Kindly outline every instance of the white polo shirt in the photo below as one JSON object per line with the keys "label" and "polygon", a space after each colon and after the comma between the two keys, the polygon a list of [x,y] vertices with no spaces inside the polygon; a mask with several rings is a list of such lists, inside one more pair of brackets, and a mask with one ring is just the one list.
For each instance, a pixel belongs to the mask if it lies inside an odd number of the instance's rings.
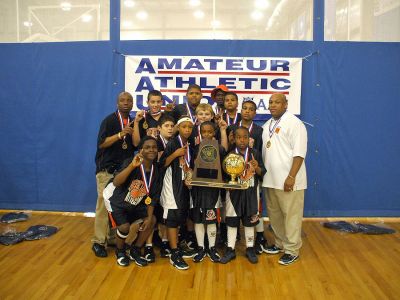
{"label": "white polo shirt", "polygon": [[[293,157],[299,156],[305,158],[307,150],[307,132],[305,127],[301,120],[291,113],[286,111],[279,121],[272,118],[267,121],[263,126],[263,138],[262,156],[267,172],[263,178],[262,186],[267,187],[284,190],[284,183],[292,166]],[[307,188],[307,183],[305,163],[303,162],[296,176],[293,190],[302,190]]]}

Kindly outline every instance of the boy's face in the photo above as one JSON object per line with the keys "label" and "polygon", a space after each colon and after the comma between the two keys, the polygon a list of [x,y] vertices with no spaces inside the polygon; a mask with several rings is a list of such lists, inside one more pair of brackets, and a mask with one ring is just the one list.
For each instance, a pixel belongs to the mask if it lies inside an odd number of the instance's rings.
{"label": "boy's face", "polygon": [[199,110],[196,114],[197,120],[198,120],[200,124],[206,121],[211,121],[213,117],[213,114],[208,110]]}
{"label": "boy's face", "polygon": [[148,106],[151,113],[156,113],[160,111],[161,110],[162,102],[162,98],[159,96],[150,96],[150,99],[148,101]]}
{"label": "boy's face", "polygon": [[193,89],[188,90],[186,96],[187,96],[187,100],[189,104],[193,107],[197,107],[197,106],[200,102],[202,98],[202,94],[200,90],[196,88],[191,88]]}
{"label": "boy's face", "polygon": [[224,102],[224,100],[225,92],[222,90],[218,90],[218,91],[215,95],[215,101],[218,105],[219,106],[223,106]]}
{"label": "boy's face", "polygon": [[207,140],[211,140],[215,135],[215,131],[213,127],[214,126],[209,125],[205,125],[201,127],[201,129],[200,133],[203,139]]}
{"label": "boy's face", "polygon": [[180,123],[178,127],[179,133],[181,136],[187,139],[189,138],[192,132],[193,128],[193,124],[190,122],[186,121],[181,123]]}
{"label": "boy's face", "polygon": [[241,115],[243,120],[249,121],[253,120],[256,114],[256,111],[254,106],[252,103],[248,103],[244,102],[242,106]]}
{"label": "boy's face", "polygon": [[174,132],[174,123],[171,121],[166,121],[160,126],[158,126],[159,131],[161,136],[168,139],[171,138]]}
{"label": "boy's face", "polygon": [[235,143],[238,148],[242,150],[246,149],[249,143],[249,132],[243,129],[237,129],[234,136],[235,140]]}
{"label": "boy's face", "polygon": [[157,144],[155,140],[148,140],[144,142],[142,149],[142,154],[144,158],[144,159],[152,161],[158,157],[158,149]]}
{"label": "boy's face", "polygon": [[233,111],[237,109],[238,105],[238,101],[234,95],[226,95],[224,101],[224,107],[229,111]]}

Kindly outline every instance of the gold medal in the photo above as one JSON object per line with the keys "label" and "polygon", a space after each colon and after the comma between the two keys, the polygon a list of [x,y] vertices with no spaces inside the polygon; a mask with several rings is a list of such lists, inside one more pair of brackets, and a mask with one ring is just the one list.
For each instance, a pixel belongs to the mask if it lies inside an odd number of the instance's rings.
{"label": "gold medal", "polygon": [[146,121],[144,122],[142,127],[144,128],[142,129],[146,129],[144,130],[148,129],[148,123]]}
{"label": "gold medal", "polygon": [[125,140],[124,141],[122,144],[122,149],[126,150],[128,147],[128,146]]}
{"label": "gold medal", "polygon": [[272,145],[271,144],[270,140],[269,140],[266,145],[267,149],[268,148]]}
{"label": "gold medal", "polygon": [[152,200],[148,195],[145,200],[145,204],[148,205],[152,204],[151,203],[151,199]]}

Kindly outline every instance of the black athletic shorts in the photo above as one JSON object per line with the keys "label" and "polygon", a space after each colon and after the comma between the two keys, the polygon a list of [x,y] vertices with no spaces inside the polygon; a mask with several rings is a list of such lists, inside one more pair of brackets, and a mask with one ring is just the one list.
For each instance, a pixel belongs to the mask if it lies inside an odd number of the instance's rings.
{"label": "black athletic shorts", "polygon": [[197,224],[216,224],[217,222],[217,208],[200,208],[194,207],[196,208],[191,209],[191,214],[193,222]]}
{"label": "black athletic shorts", "polygon": [[112,201],[111,204],[112,212],[110,213],[109,211],[109,218],[111,222],[113,228],[127,223],[131,224],[138,220],[143,219],[147,217],[147,205],[143,203],[140,203],[136,206],[130,205],[123,208],[119,206],[113,206]]}
{"label": "black athletic shorts", "polygon": [[186,220],[188,216],[188,210],[186,209],[163,209],[163,218],[165,222],[165,225],[169,228],[176,228],[186,223]]}

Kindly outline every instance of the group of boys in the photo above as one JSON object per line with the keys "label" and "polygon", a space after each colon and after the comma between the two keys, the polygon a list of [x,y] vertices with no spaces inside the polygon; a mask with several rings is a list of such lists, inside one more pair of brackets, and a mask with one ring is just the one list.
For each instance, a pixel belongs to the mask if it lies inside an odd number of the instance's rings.
{"label": "group of boys", "polygon": [[[115,240],[117,263],[122,266],[128,266],[131,260],[141,267],[155,261],[153,241],[159,239],[160,257],[169,257],[171,265],[182,271],[190,267],[183,258],[192,258],[196,264],[208,256],[211,261],[225,264],[236,258],[235,246],[241,221],[244,228],[247,259],[252,263],[258,263],[257,253],[277,254],[281,249],[275,246],[268,246],[264,237],[264,226],[260,213],[260,185],[266,172],[262,157],[263,129],[254,122],[257,107],[253,101],[243,101],[240,113],[238,109],[238,96],[223,86],[217,87],[211,94],[215,106],[199,102],[204,97],[199,85],[193,84],[186,91],[187,103],[176,105],[172,103],[163,108],[162,94],[158,91],[150,91],[148,95],[148,110],[137,112],[134,118],[129,117],[134,101],[129,93],[123,92],[118,96],[117,111],[102,121],[98,138],[98,150],[96,155],[98,196],[96,209],[95,232],[92,249],[99,258],[107,256],[106,245],[112,243],[113,233],[108,227],[108,221],[115,230]],[[190,185],[187,177],[194,167],[194,161],[199,153],[199,146],[202,140],[218,140],[221,160],[229,153],[235,153],[243,157],[246,167],[238,181],[248,184],[249,188],[244,190],[226,190],[208,187]],[[227,246],[222,256],[216,251],[217,230]]]}

